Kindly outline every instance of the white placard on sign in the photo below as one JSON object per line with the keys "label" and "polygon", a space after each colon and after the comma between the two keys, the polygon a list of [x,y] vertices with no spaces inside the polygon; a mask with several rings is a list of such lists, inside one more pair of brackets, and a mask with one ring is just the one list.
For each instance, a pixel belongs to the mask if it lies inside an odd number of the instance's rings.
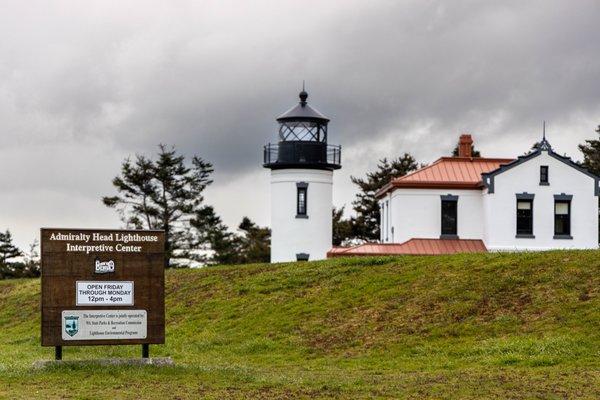
{"label": "white placard on sign", "polygon": [[117,305],[129,306],[134,305],[134,285],[133,281],[76,281],[76,306],[96,306]]}
{"label": "white placard on sign", "polygon": [[64,310],[61,315],[62,321],[62,339],[66,341],[83,340],[111,340],[134,339],[145,339],[147,336],[147,314],[146,310]]}

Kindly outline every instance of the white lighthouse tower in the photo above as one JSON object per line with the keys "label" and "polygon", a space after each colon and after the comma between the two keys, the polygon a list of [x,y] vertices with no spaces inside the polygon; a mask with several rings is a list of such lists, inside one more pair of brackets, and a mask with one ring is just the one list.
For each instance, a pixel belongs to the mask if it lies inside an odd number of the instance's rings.
{"label": "white lighthouse tower", "polygon": [[333,171],[341,167],[341,146],[328,145],[328,118],[307,103],[308,94],[303,90],[299,94],[300,102],[276,119],[279,124],[279,143],[264,146],[264,167],[271,169],[271,262],[280,262],[325,259],[327,252],[332,248],[332,189]]}

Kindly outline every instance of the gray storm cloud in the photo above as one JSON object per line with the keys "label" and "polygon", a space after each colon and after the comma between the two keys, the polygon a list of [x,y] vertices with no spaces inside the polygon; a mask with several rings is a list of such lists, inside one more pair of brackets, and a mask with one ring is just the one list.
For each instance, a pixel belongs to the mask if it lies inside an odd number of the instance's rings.
{"label": "gray storm cloud", "polygon": [[331,141],[344,145],[343,168],[335,177],[335,203],[350,204],[354,191],[348,176],[363,173],[381,158],[409,151],[426,163],[451,150],[460,131],[470,131],[485,156],[513,156],[523,153],[540,135],[541,120],[547,119],[550,142],[560,151],[579,157],[575,145],[595,135],[594,128],[600,121],[600,43],[599,36],[600,4],[596,1],[509,1],[501,2],[447,1],[230,2],[70,2],[3,2],[0,17],[0,181],[0,229],[11,228],[21,246],[35,238],[39,226],[119,226],[118,218],[100,204],[99,197],[112,192],[110,181],[124,156],[155,151],[157,143],[172,144],[188,155],[197,154],[213,162],[218,172],[207,196],[230,225],[236,225],[244,214],[268,225],[268,180],[260,165],[262,144],[276,139],[275,117],[295,103],[302,79],[306,79],[310,102],[331,118]]}

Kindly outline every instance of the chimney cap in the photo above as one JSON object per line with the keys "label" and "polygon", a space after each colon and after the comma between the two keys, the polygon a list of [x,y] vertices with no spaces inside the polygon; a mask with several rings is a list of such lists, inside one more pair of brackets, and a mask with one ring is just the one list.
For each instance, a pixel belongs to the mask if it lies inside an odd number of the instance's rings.
{"label": "chimney cap", "polygon": [[468,142],[473,143],[472,135],[470,134],[464,133],[466,134],[461,134],[459,139],[461,143],[466,143]]}

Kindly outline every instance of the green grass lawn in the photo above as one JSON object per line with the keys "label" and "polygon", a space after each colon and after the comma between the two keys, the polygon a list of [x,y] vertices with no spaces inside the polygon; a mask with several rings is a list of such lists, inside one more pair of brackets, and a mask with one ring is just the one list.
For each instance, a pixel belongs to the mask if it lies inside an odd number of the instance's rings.
{"label": "green grass lawn", "polygon": [[[39,280],[0,281],[0,398],[162,399],[195,398],[473,398],[545,399],[600,398],[600,251],[557,251],[544,253],[454,255],[434,257],[346,258],[320,262],[213,267],[199,270],[170,270],[166,275],[167,344],[151,347],[152,355],[173,357],[176,367],[105,367],[92,364],[35,370],[31,365],[36,360],[53,358],[53,349],[40,347]],[[64,347],[64,360],[115,357],[139,357],[140,346]]]}

